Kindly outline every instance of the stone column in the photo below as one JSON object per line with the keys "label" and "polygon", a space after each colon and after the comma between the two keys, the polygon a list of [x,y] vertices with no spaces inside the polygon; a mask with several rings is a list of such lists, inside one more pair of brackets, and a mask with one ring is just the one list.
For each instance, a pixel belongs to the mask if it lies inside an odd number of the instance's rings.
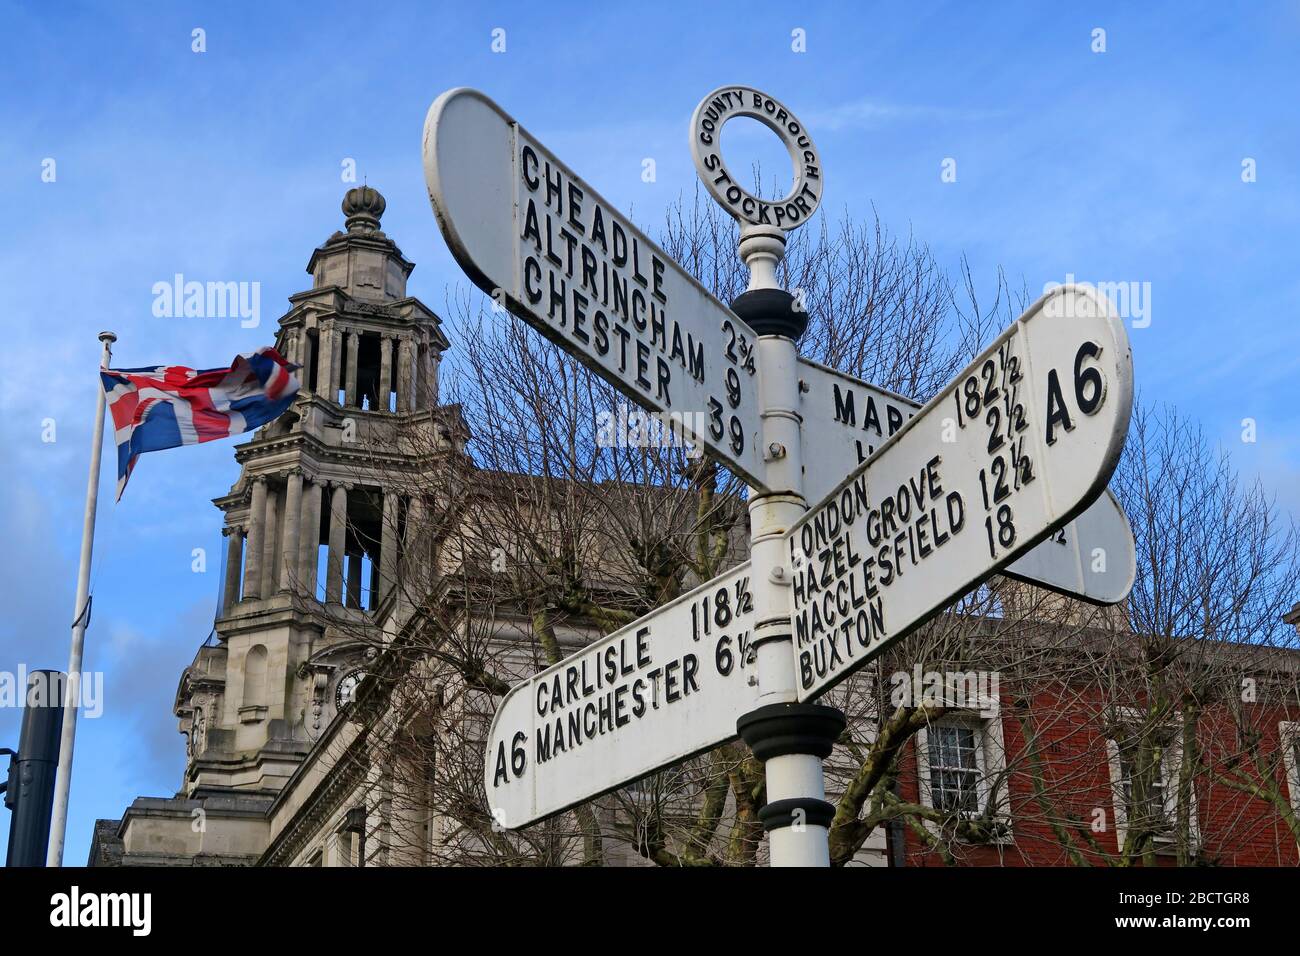
{"label": "stone column", "polygon": [[224,617],[230,614],[239,598],[242,565],[243,561],[243,528],[237,524],[223,528],[223,533],[227,538],[227,551],[222,612],[220,616]]}
{"label": "stone column", "polygon": [[409,374],[411,378],[411,405],[407,405],[407,411],[414,411],[420,407],[420,390],[425,377],[420,374],[420,338],[411,338],[411,370]]}
{"label": "stone column", "polygon": [[346,352],[345,403],[348,407],[359,407],[360,403],[357,394],[359,345],[360,337],[356,331],[347,331],[346,336],[347,347]]}
{"label": "stone column", "polygon": [[381,598],[380,563],[372,559],[370,582],[369,599],[367,605],[367,610],[372,611],[376,609]]}
{"label": "stone column", "polygon": [[408,409],[413,412],[421,407],[421,399],[424,387],[424,378],[420,360],[420,344],[418,338],[413,337],[410,342],[409,349],[411,364],[411,391]]}
{"label": "stone column", "polygon": [[429,569],[424,566],[428,561],[427,546],[429,539],[424,526],[427,518],[422,498],[417,494],[408,499],[407,513],[400,565],[401,573],[406,581],[417,589],[424,586],[429,578]]}
{"label": "stone column", "polygon": [[392,337],[383,334],[380,338],[380,369],[379,392],[380,411],[389,412],[389,394],[392,389]]}
{"label": "stone column", "polygon": [[315,599],[317,579],[318,549],[320,542],[320,524],[322,497],[322,483],[313,479],[304,485],[303,491],[299,534],[300,544],[299,567],[299,576],[303,593],[310,599]]}
{"label": "stone column", "polygon": [[280,488],[272,487],[268,484],[266,494],[266,504],[261,587],[260,594],[264,599],[273,596],[277,591],[279,575],[278,548],[281,493]]}
{"label": "stone column", "polygon": [[358,551],[349,556],[347,574],[347,606],[351,608],[361,608],[362,570],[362,552]]}
{"label": "stone column", "polygon": [[398,517],[398,496],[390,490],[384,490],[383,497],[381,536],[377,578],[379,583],[376,601],[386,599],[395,582],[397,565]]}
{"label": "stone column", "polygon": [[331,487],[332,491],[328,544],[329,548],[327,564],[326,602],[336,604],[341,602],[343,591],[343,570],[347,508],[347,485],[341,482],[334,482]]}
{"label": "stone column", "polygon": [[431,409],[438,407],[439,385],[438,377],[440,360],[437,356],[436,351],[431,344],[427,354],[425,368],[427,381],[426,396],[427,407]]}
{"label": "stone column", "polygon": [[260,475],[253,479],[250,504],[248,537],[245,558],[243,599],[255,599],[261,597],[262,561],[265,537],[265,516],[267,495],[266,478]]}
{"label": "stone column", "polygon": [[333,359],[331,322],[323,322],[318,325],[317,350],[317,371],[315,393],[323,397],[329,397],[329,377]]}
{"label": "stone column", "polygon": [[412,411],[415,407],[413,372],[412,341],[409,335],[403,335],[398,340],[397,409],[398,413]]}
{"label": "stone column", "polygon": [[280,591],[298,591],[300,586],[298,567],[300,559],[299,534],[300,530],[303,477],[301,469],[295,468],[289,472],[285,502],[283,542],[279,586]]}
{"label": "stone column", "polygon": [[330,334],[331,354],[330,377],[330,392],[328,397],[331,402],[338,402],[337,394],[343,384],[341,371],[343,359],[343,335],[342,331],[332,326]]}

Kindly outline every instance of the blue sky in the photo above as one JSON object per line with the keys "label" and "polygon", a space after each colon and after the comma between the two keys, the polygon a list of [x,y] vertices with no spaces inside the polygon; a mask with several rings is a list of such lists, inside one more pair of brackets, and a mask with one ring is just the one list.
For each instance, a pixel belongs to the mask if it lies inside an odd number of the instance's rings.
{"label": "blue sky", "polygon": [[[341,226],[342,164],[347,158],[389,200],[383,228],[417,264],[410,290],[437,311],[462,279],[438,235],[425,194],[419,146],[424,115],[436,94],[459,84],[484,89],[614,202],[654,229],[665,205],[694,187],[685,128],[697,100],[720,84],[749,83],[781,97],[802,115],[824,156],[827,210],[869,217],[872,204],[894,232],[914,232],[950,268],[965,254],[983,283],[1002,265],[1015,285],[1080,280],[1150,283],[1150,325],[1129,330],[1143,397],[1176,403],[1199,420],[1248,476],[1258,475],[1292,513],[1300,513],[1300,407],[1291,397],[1300,367],[1300,125],[1295,122],[1300,5],[1126,4],[604,4],[595,12],[554,4],[0,4],[0,179],[8,212],[0,243],[6,373],[0,380],[0,444],[9,454],[0,525],[6,558],[0,580],[0,669],[65,666],[101,328],[117,331],[119,368],[165,362],[210,367],[270,341],[287,297],[310,283],[303,270],[313,248]],[[80,723],[66,861],[84,862],[94,817],[117,817],[135,795],[170,795],[180,787],[184,745],[170,711],[179,675],[209,632],[220,571],[219,513],[209,503],[238,476],[228,442],[144,457],[121,505],[111,504],[111,449],[106,458],[86,667],[105,672],[105,715]],[[152,285],[179,272],[189,279],[261,282],[261,328],[242,328],[238,319],[154,318]],[[20,711],[0,708],[0,746],[15,744]],[[737,147],[771,158],[775,143],[739,139]],[[940,181],[944,159],[956,159],[957,182]],[[657,181],[642,182],[642,159],[656,159]],[[206,53],[191,51],[193,28],[206,30]],[[207,573],[193,571],[193,549],[207,549]],[[1257,441],[1242,442],[1242,419],[1255,419]],[[505,29],[506,52],[491,52],[493,29]],[[1092,52],[1094,28],[1105,29],[1106,52]],[[1255,160],[1256,182],[1242,182],[1243,159]],[[792,51],[793,30],[804,30],[807,52]],[[53,158],[56,181],[42,182],[43,160]]]}

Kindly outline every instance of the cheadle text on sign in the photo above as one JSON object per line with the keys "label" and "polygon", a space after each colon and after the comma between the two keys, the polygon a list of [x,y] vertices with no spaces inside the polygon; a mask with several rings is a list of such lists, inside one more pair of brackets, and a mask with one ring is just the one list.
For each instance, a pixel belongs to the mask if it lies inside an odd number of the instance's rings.
{"label": "cheadle text on sign", "polygon": [[[426,121],[425,160],[431,200],[449,246],[468,275],[482,289],[647,409],[673,414],[688,437],[759,486],[763,475],[753,331],[574,173],[480,92],[460,89],[439,96]],[[704,422],[704,434],[695,434],[696,422]]]}

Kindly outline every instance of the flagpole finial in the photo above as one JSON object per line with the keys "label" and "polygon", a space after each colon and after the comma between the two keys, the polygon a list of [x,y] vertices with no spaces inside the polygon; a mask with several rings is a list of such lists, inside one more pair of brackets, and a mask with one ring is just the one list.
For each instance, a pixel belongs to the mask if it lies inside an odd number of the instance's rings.
{"label": "flagpole finial", "polygon": [[115,333],[111,331],[103,331],[99,334],[98,338],[101,342],[112,343],[116,341],[117,337]]}

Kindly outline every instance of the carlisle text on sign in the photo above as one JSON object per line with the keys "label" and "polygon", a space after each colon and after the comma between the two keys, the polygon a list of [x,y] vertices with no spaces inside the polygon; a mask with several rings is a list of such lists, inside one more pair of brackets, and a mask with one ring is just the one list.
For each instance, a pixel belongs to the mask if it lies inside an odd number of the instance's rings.
{"label": "carlisle text on sign", "polygon": [[753,707],[758,694],[749,660],[749,642],[754,620],[747,562],[581,650],[511,689],[498,707],[488,737],[485,785],[494,818],[500,826],[516,828],[549,816],[737,737],[736,717]]}

